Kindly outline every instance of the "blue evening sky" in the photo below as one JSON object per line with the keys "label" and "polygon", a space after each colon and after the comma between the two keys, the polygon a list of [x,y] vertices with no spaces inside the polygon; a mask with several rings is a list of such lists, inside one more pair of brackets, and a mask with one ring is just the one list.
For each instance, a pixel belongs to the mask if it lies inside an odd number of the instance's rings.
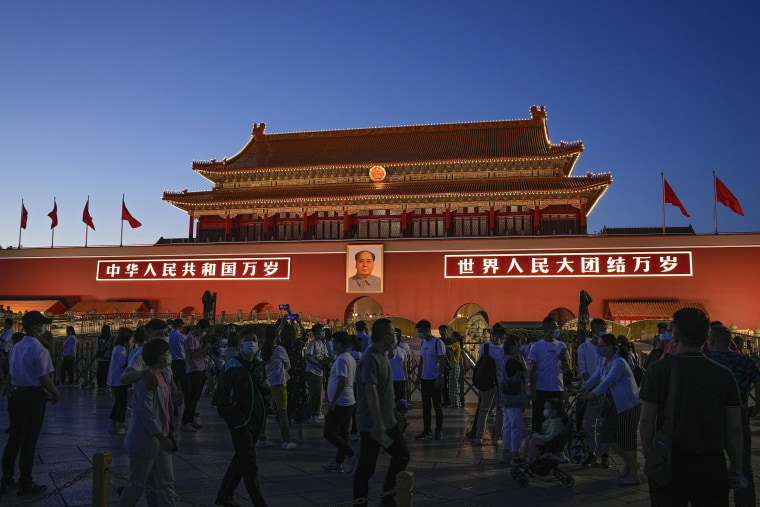
{"label": "blue evening sky", "polygon": [[266,122],[268,133],[526,118],[531,105],[545,105],[551,142],[582,140],[585,147],[574,174],[611,172],[614,182],[588,219],[590,233],[604,227],[661,226],[661,170],[693,218],[684,218],[674,206],[666,206],[667,226],[693,225],[700,234],[713,232],[713,169],[738,199],[747,215],[742,218],[721,205],[717,207],[720,232],[758,232],[760,171],[757,155],[760,111],[760,3],[754,0],[725,2],[643,1],[541,2],[474,1],[296,2],[217,1],[47,2],[32,0],[0,4],[0,214],[0,246],[17,245],[22,197],[30,214],[21,242],[26,247],[50,246],[50,212],[57,197],[60,224],[55,231],[55,246],[84,245],[85,227],[80,218],[88,195],[96,230],[89,233],[89,245],[118,245],[122,192],[133,215],[145,225],[133,230],[125,223],[125,244],[152,244],[160,237],[187,237],[188,216],[160,199],[164,189],[210,190],[212,184],[191,170],[192,160],[231,157],[247,143],[253,123]]}

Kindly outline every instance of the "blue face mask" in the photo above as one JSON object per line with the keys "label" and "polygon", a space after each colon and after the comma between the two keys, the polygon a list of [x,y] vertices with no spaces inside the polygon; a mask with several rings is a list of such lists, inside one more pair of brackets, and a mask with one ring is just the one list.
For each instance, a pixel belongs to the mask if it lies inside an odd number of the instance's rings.
{"label": "blue face mask", "polygon": [[597,354],[601,357],[605,357],[604,349],[601,347],[597,347]]}
{"label": "blue face mask", "polygon": [[556,329],[552,331],[552,338],[557,339],[559,337],[560,333],[559,329]]}
{"label": "blue face mask", "polygon": [[663,333],[660,335],[660,339],[663,341],[671,341],[672,339],[672,335],[673,334],[665,332],[667,333]]}
{"label": "blue face mask", "polygon": [[249,341],[246,341],[242,342],[242,349],[243,353],[247,355],[251,355],[255,354],[257,347],[257,342]]}
{"label": "blue face mask", "polygon": [[421,339],[425,339],[427,335],[426,333],[421,332],[419,333],[418,334],[419,338]]}

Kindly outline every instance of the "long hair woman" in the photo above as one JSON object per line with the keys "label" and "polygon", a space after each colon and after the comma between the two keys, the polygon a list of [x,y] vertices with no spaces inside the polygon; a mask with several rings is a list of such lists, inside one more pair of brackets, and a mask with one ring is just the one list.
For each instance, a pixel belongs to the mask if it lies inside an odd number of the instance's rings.
{"label": "long hair woman", "polygon": [[111,433],[126,434],[127,430],[125,421],[128,392],[129,386],[122,383],[120,379],[127,366],[127,351],[129,342],[133,334],[132,330],[123,327],[118,330],[111,356],[107,379],[107,384],[109,385],[114,396],[114,403],[110,415],[111,422],[110,429]]}

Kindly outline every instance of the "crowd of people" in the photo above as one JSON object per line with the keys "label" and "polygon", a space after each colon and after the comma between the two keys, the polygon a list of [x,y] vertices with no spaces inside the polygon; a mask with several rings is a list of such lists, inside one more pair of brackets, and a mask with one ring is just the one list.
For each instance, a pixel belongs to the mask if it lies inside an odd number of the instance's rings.
{"label": "crowd of people", "polygon": [[[103,327],[98,343],[98,385],[109,387],[115,401],[109,416],[113,435],[122,435],[130,458],[130,484],[120,492],[119,506],[134,506],[149,485],[149,504],[174,505],[173,454],[178,448],[176,431],[193,433],[202,428],[196,408],[205,388],[228,429],[235,452],[218,491],[216,505],[234,506],[233,492],[242,481],[254,506],[268,505],[259,488],[256,450],[276,445],[267,435],[267,414],[273,415],[279,430],[279,447],[291,451],[303,443],[304,425],[321,426],[324,438],[335,448],[335,456],[321,468],[330,473],[353,473],[353,496],[358,504],[369,496],[369,484],[382,448],[391,456],[383,488],[385,505],[393,505],[396,476],[411,460],[406,436],[410,381],[418,380],[422,403],[422,428],[415,440],[444,440],[445,407],[461,408],[463,401],[460,390],[463,337],[442,325],[434,337],[429,320],[416,323],[419,346],[415,380],[411,373],[412,350],[389,319],[355,323],[356,335],[315,324],[308,333],[298,318],[288,313],[271,326],[230,326],[218,337],[209,321],[203,318],[188,330],[182,320],[153,319],[136,329]],[[542,338],[531,344],[524,333],[514,333],[499,324],[487,329],[472,376],[478,391],[478,406],[468,434],[474,445],[500,445],[499,462],[512,467],[533,463],[552,442],[561,442],[559,449],[575,449],[570,438],[581,440],[581,453],[552,451],[550,459],[559,465],[572,459],[583,466],[611,467],[610,450],[620,457],[623,465],[616,485],[624,487],[641,485],[640,450],[646,463],[657,432],[672,426],[672,478],[664,484],[648,476],[651,505],[728,505],[728,492],[733,487],[736,505],[756,505],[750,458],[749,389],[760,382],[760,373],[754,360],[737,351],[730,331],[719,322],[709,322],[702,311],[688,307],[675,313],[671,321],[659,329],[652,352],[642,362],[626,338],[606,333],[606,321],[592,319],[587,339],[578,346],[576,370],[566,344],[559,340],[559,325],[549,316],[542,322]],[[0,491],[32,496],[46,491],[31,478],[33,457],[47,402],[56,403],[61,396],[52,379],[53,369],[46,332],[50,319],[35,311],[22,317],[23,333],[14,333],[11,318],[0,336],[0,355],[6,358],[10,430],[4,453]],[[64,344],[60,385],[75,383],[76,332],[69,326]],[[131,419],[126,425],[130,387],[132,391]],[[14,472],[17,455],[21,475],[16,482]],[[531,432],[524,434],[529,406]]]}

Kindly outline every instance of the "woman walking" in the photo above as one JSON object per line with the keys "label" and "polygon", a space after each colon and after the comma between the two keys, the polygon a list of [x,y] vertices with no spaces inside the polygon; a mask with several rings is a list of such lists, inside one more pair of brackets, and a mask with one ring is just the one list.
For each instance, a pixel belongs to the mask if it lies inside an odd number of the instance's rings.
{"label": "woman walking", "polygon": [[[290,378],[288,371],[291,367],[289,357],[284,347],[276,344],[277,335],[272,328],[267,334],[265,343],[262,349],[261,357],[265,364],[266,377],[270,385],[270,392],[272,403],[280,423],[282,448],[288,450],[298,446],[291,441],[288,411],[288,382]],[[256,446],[263,447],[271,445],[264,439],[260,439]]]}

